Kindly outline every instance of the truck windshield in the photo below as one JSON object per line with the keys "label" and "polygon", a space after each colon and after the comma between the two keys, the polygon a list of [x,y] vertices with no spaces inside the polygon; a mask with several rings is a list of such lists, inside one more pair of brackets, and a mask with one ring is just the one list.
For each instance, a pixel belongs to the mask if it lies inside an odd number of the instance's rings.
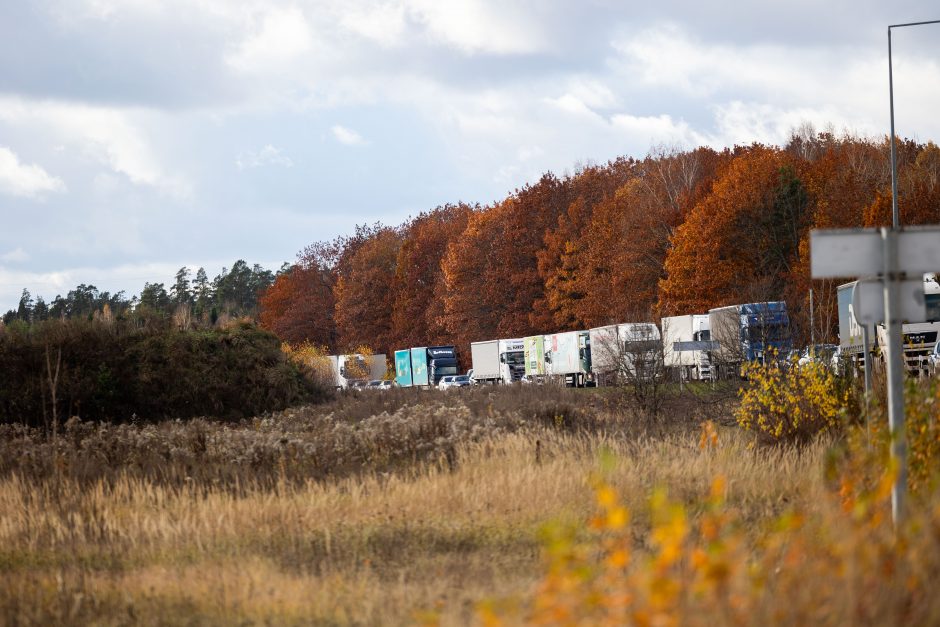
{"label": "truck windshield", "polygon": [[518,351],[520,352],[514,352],[506,353],[505,356],[506,363],[513,365],[524,365],[524,352]]}
{"label": "truck windshield", "polygon": [[758,326],[752,326],[748,328],[748,339],[751,344],[765,342],[778,342],[788,340],[790,336],[789,326],[785,324],[766,324]]}

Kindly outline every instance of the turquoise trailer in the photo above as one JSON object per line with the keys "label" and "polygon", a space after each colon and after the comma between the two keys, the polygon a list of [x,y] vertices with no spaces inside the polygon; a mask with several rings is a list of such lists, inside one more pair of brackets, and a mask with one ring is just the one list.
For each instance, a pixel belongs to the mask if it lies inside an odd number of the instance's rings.
{"label": "turquoise trailer", "polygon": [[409,349],[395,350],[395,359],[396,381],[400,387],[411,387],[413,384],[411,361],[411,352]]}
{"label": "turquoise trailer", "polygon": [[423,347],[420,348],[411,348],[412,385],[417,386],[426,386],[429,384],[428,371],[427,348]]}

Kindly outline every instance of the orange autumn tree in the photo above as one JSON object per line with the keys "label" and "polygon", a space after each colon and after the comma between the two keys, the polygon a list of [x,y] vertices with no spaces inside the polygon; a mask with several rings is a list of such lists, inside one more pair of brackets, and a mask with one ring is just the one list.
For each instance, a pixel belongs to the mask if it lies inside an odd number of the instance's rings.
{"label": "orange autumn tree", "polygon": [[538,272],[536,256],[542,245],[546,229],[557,222],[558,216],[568,205],[568,191],[564,183],[548,173],[535,185],[527,186],[499,204],[473,213],[463,234],[450,244],[442,264],[446,288],[442,320],[454,339],[465,350],[468,342],[502,337],[517,337],[543,331],[531,321],[550,316],[550,312],[536,309],[534,304],[544,300],[544,285]]}
{"label": "orange autumn tree", "polygon": [[446,288],[441,263],[449,244],[455,241],[465,230],[473,208],[465,204],[444,206],[420,215],[403,228],[403,240],[396,263],[396,272],[393,284],[394,300],[391,311],[391,332],[395,348],[449,343],[451,338],[441,319],[444,312],[444,297]]}
{"label": "orange autumn tree", "polygon": [[585,229],[580,243],[582,252],[576,283],[584,297],[580,303],[580,316],[587,327],[648,317],[658,297],[658,284],[663,275],[663,265],[672,232],[684,219],[693,203],[710,189],[715,170],[722,157],[710,149],[704,148],[688,151],[659,148],[636,167],[637,175],[597,206],[592,219]]}
{"label": "orange autumn tree", "polygon": [[660,310],[666,315],[702,312],[716,306],[738,302],[755,302],[780,299],[798,253],[800,239],[808,227],[810,214],[807,195],[797,175],[792,158],[778,149],[755,145],[738,154],[720,173],[708,195],[692,209],[686,221],[676,229],[665,263],[666,276],[660,283]]}
{"label": "orange autumn tree", "polygon": [[[908,141],[898,140],[898,206],[901,225],[940,224],[940,149],[932,142],[921,145]],[[892,222],[892,208],[890,186],[877,194],[865,213],[865,226],[890,226]]]}
{"label": "orange autumn tree", "polygon": [[[813,213],[812,228],[850,228],[863,226],[865,212],[878,190],[891,185],[887,143],[846,135],[836,137],[830,133],[820,133],[815,136],[792,137],[786,149],[801,156],[800,175],[805,184]],[[836,342],[838,333],[838,312],[837,287],[843,280],[812,280],[810,274],[810,255],[808,234],[804,234],[799,247],[799,255],[784,294],[794,332],[798,341]],[[812,288],[814,295],[812,316],[809,310],[809,292]]]}
{"label": "orange autumn tree", "polygon": [[329,270],[308,261],[300,260],[298,264],[280,274],[259,299],[261,325],[285,341],[296,345],[307,343],[335,348],[336,342],[336,330],[334,320],[334,301],[332,289],[333,280]]}
{"label": "orange autumn tree", "polygon": [[363,241],[349,258],[348,265],[338,278],[335,288],[335,316],[340,347],[344,349],[364,345],[370,346],[377,351],[387,354],[392,344],[392,333],[390,314],[394,301],[393,285],[396,274],[396,263],[402,242],[401,236],[395,228],[381,228]]}
{"label": "orange autumn tree", "polygon": [[537,299],[532,318],[533,327],[570,330],[585,327],[581,302],[587,296],[578,279],[584,254],[582,236],[593,220],[594,208],[610,196],[634,175],[635,161],[622,158],[602,166],[586,167],[564,183],[570,187],[569,195],[575,198],[560,215],[556,225],[545,234],[543,248],[536,254],[538,271],[544,283],[544,298]]}

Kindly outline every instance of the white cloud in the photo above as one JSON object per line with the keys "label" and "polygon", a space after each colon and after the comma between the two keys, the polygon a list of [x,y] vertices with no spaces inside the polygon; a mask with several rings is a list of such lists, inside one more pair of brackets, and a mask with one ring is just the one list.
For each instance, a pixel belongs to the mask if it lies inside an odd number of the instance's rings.
{"label": "white cloud", "polygon": [[537,19],[533,19],[531,8],[521,7],[516,2],[487,2],[483,0],[450,0],[443,2],[436,0],[406,0],[414,18],[425,27],[432,40],[448,45],[469,54],[481,53],[500,54],[529,54],[547,50],[548,42]]}
{"label": "white cloud", "polygon": [[182,178],[168,174],[157,160],[143,131],[132,119],[133,113],[144,113],[138,111],[52,101],[33,101],[11,97],[0,97],[0,121],[31,129],[37,134],[50,134],[55,141],[73,145],[85,156],[106,165],[116,172],[125,175],[133,184],[158,187],[180,198],[188,197],[191,188]]}
{"label": "white cloud", "polygon": [[311,50],[313,43],[312,31],[302,11],[295,7],[277,8],[267,11],[260,20],[260,25],[238,45],[234,52],[228,55],[226,60],[233,68],[245,72],[262,72],[281,69],[295,59]]}
{"label": "white cloud", "polygon": [[258,152],[244,151],[237,156],[236,160],[236,164],[239,170],[254,168],[269,165],[274,165],[289,168],[293,167],[293,161],[279,149],[268,143]]}
{"label": "white cloud", "polygon": [[353,130],[340,125],[334,125],[331,130],[335,139],[341,143],[346,145],[355,146],[364,145],[366,142],[360,134]]}
{"label": "white cloud", "polygon": [[566,93],[560,97],[547,99],[547,101],[562,110],[571,114],[589,116],[598,116],[593,110],[578,97],[570,93]]}
{"label": "white cloud", "polygon": [[0,192],[16,196],[31,198],[40,198],[47,193],[65,191],[65,185],[62,180],[49,174],[40,166],[33,164],[22,164],[17,155],[10,149],[0,146]]}
{"label": "white cloud", "polygon": [[707,139],[701,134],[695,131],[683,120],[675,121],[670,115],[664,114],[657,116],[635,116],[627,114],[616,114],[610,119],[613,128],[625,134],[637,143],[644,142],[651,146],[663,143],[683,145],[690,147],[707,143]]}
{"label": "white cloud", "polygon": [[17,248],[1,255],[0,256],[0,261],[5,262],[16,262],[16,263],[28,261],[30,258],[29,254],[21,247],[17,247]]}
{"label": "white cloud", "polygon": [[340,17],[339,24],[344,28],[358,35],[387,47],[395,46],[403,44],[407,28],[405,6],[395,3],[386,3],[379,5],[369,5],[348,8],[348,13]]}

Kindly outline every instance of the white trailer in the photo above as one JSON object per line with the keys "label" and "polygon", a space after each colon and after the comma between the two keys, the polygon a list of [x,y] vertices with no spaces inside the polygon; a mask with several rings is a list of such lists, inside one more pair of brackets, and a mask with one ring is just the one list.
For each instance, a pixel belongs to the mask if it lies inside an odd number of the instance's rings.
{"label": "white trailer", "polygon": [[654,323],[648,322],[640,323],[626,323],[618,325],[618,333],[622,347],[622,370],[628,381],[648,381],[661,378],[663,370],[663,362],[662,337],[659,329]]}
{"label": "white trailer", "polygon": [[499,340],[491,340],[471,343],[472,377],[473,381],[477,383],[497,383],[500,379]]}
{"label": "white trailer", "polygon": [[710,329],[709,316],[705,313],[679,316],[665,317],[661,320],[663,340],[664,360],[666,368],[674,372],[684,380],[707,380],[711,378],[712,371],[709,353],[703,350],[675,351],[673,346],[677,342],[691,342],[710,341]]}
{"label": "white trailer", "polygon": [[591,368],[598,386],[616,385],[618,383],[622,352],[622,346],[619,335],[617,324],[589,329],[591,352]]}
{"label": "white trailer", "polygon": [[564,381],[566,385],[573,387],[582,387],[594,385],[594,377],[591,367],[591,348],[589,331],[573,331],[544,336],[544,344],[546,368],[546,374]]}
{"label": "white trailer", "polygon": [[368,359],[370,366],[370,379],[375,380],[380,379],[384,379],[388,373],[388,362],[385,354],[375,354],[368,357]]}

